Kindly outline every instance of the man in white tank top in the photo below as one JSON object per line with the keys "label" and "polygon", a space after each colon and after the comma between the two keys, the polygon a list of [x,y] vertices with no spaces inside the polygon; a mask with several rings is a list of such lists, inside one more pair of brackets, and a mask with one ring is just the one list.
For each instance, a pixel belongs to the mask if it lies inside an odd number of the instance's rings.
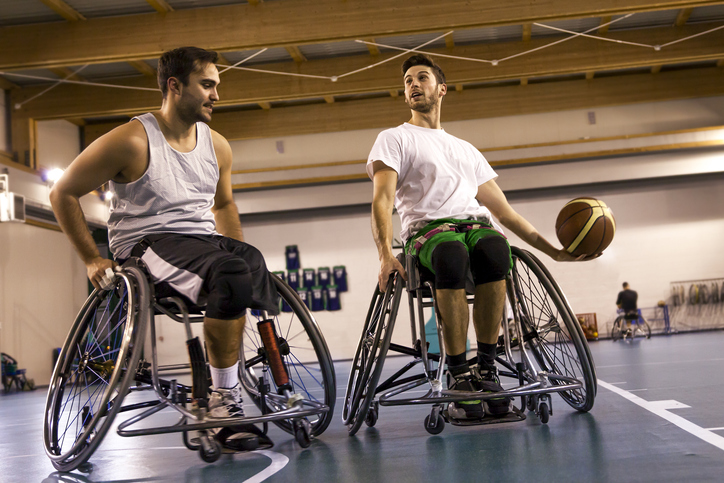
{"label": "man in white tank top", "polygon": [[[509,244],[490,215],[525,241],[558,261],[572,261],[575,257],[547,242],[529,222],[515,212],[494,180],[497,176],[480,152],[470,144],[445,132],[440,125],[441,104],[447,90],[444,73],[428,56],[417,54],[407,59],[402,66],[406,101],[413,114],[409,122],[380,133],[368,158],[367,171],[373,182],[372,228],[380,259],[379,286],[383,291],[392,272],[397,271],[406,279],[405,270],[392,253],[392,213],[394,204],[402,220],[402,239],[406,241],[405,252],[418,256],[421,265],[433,273],[447,352],[447,361],[452,390],[497,392],[502,390],[495,365],[496,348],[505,301],[505,278],[512,264]],[[492,398],[481,404],[479,400],[449,404],[448,411],[453,419],[479,419],[485,415],[500,416],[511,410],[508,398]],[[466,349],[469,315],[465,289],[467,274],[470,270],[475,284],[473,321],[477,339],[477,364],[472,367],[467,363]]]}
{"label": "man in white tank top", "polygon": [[[135,255],[141,257],[158,286],[172,288],[193,304],[206,304],[204,332],[212,376],[213,390],[209,405],[209,416],[221,418],[244,416],[238,377],[238,359],[247,307],[278,313],[278,297],[260,251],[244,242],[231,184],[232,153],[227,139],[207,127],[218,95],[219,74],[215,65],[217,53],[193,47],[184,47],[164,53],[159,61],[158,81],[163,97],[161,109],[138,117],[96,140],[76,158],[53,188],[49,196],[57,219],[86,265],[89,279],[97,289],[109,283],[106,271],[115,267],[117,262],[102,258],[89,232],[78,199],[108,181],[114,194],[109,222],[109,238],[112,252],[118,261]],[[244,450],[255,437],[247,433],[231,434],[224,433],[225,447]]]}

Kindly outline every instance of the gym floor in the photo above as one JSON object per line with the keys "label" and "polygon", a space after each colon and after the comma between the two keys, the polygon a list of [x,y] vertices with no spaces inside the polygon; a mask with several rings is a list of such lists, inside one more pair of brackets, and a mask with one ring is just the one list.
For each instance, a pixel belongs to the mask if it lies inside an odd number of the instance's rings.
{"label": "gym floor", "polygon": [[[524,422],[462,428],[447,425],[442,433],[431,437],[422,426],[430,407],[381,407],[379,421],[374,428],[363,427],[356,436],[350,438],[341,422],[341,406],[350,362],[337,362],[338,396],[333,424],[307,449],[301,449],[291,436],[272,426],[269,432],[276,445],[272,450],[222,456],[216,463],[206,464],[184,447],[179,434],[123,438],[110,431],[84,472],[56,473],[43,451],[42,424],[46,391],[0,394],[0,481],[6,483],[47,482],[284,482],[295,481],[338,482],[487,481],[624,482],[637,481],[676,482],[721,481],[724,464],[724,414],[721,410],[724,330],[656,337],[632,342],[604,340],[590,343],[597,367],[599,386],[594,408],[588,414],[576,413],[554,394],[552,415],[547,425],[543,425],[532,412]],[[384,367],[387,375],[409,360],[402,357],[389,357]]]}

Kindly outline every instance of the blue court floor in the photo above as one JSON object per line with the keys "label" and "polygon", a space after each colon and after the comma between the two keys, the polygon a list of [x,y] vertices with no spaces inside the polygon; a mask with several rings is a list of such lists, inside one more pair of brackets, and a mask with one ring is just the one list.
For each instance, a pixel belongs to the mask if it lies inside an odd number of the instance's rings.
{"label": "blue court floor", "polygon": [[[378,424],[373,428],[363,427],[355,437],[349,437],[341,421],[341,406],[350,362],[337,363],[338,397],[334,423],[307,449],[301,449],[291,436],[274,427],[269,432],[276,445],[272,450],[224,456],[212,465],[202,462],[196,453],[185,449],[178,434],[123,439],[111,431],[93,457],[87,472],[57,473],[45,455],[42,442],[42,425],[45,391],[0,395],[0,483],[50,482],[296,482],[481,482],[485,481],[586,482],[724,482],[724,331],[659,336],[631,343],[605,340],[590,343],[598,371],[599,387],[593,411],[584,415],[571,409],[557,396],[553,395],[553,415],[545,426],[531,412],[524,422],[463,428],[447,425],[442,433],[431,437],[422,426],[429,407],[381,407]],[[389,357],[384,369],[389,373],[406,362],[407,358]]]}

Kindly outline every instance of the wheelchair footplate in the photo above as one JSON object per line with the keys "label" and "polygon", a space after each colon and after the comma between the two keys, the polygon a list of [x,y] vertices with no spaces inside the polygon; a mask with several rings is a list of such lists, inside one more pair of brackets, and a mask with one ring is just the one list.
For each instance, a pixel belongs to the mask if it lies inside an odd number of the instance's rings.
{"label": "wheelchair footplate", "polygon": [[486,414],[483,418],[477,419],[456,419],[449,415],[447,408],[442,413],[445,421],[455,426],[469,426],[504,423],[522,421],[526,419],[526,415],[519,409],[513,406],[510,412],[501,416],[492,416]]}

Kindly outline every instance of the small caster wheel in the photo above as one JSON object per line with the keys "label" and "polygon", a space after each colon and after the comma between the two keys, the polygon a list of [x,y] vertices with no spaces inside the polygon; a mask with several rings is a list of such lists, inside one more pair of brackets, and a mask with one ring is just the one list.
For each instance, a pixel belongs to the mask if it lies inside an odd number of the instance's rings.
{"label": "small caster wheel", "polygon": [[548,423],[550,414],[548,405],[544,402],[542,402],[539,406],[538,412],[540,420],[543,424],[547,424]]}
{"label": "small caster wheel", "polygon": [[299,421],[295,421],[294,426],[294,434],[295,438],[298,443],[302,448],[306,448],[310,446],[312,437],[311,434],[311,426],[308,420],[306,418]]}
{"label": "small caster wheel", "polygon": [[209,435],[205,433],[200,435],[199,440],[200,445],[198,450],[200,458],[207,463],[211,463],[217,461],[220,457],[222,453],[222,445],[215,438],[207,436]]}
{"label": "small caster wheel", "polygon": [[427,415],[424,421],[424,425],[427,432],[434,435],[440,434],[444,430],[445,422],[442,415],[438,415],[435,422],[431,422],[431,415]]}
{"label": "small caster wheel", "polygon": [[370,408],[365,418],[365,424],[369,427],[374,427],[378,419],[378,409],[373,407],[371,408]]}
{"label": "small caster wheel", "polygon": [[536,396],[529,396],[526,398],[527,408],[530,412],[535,410],[536,402]]}

